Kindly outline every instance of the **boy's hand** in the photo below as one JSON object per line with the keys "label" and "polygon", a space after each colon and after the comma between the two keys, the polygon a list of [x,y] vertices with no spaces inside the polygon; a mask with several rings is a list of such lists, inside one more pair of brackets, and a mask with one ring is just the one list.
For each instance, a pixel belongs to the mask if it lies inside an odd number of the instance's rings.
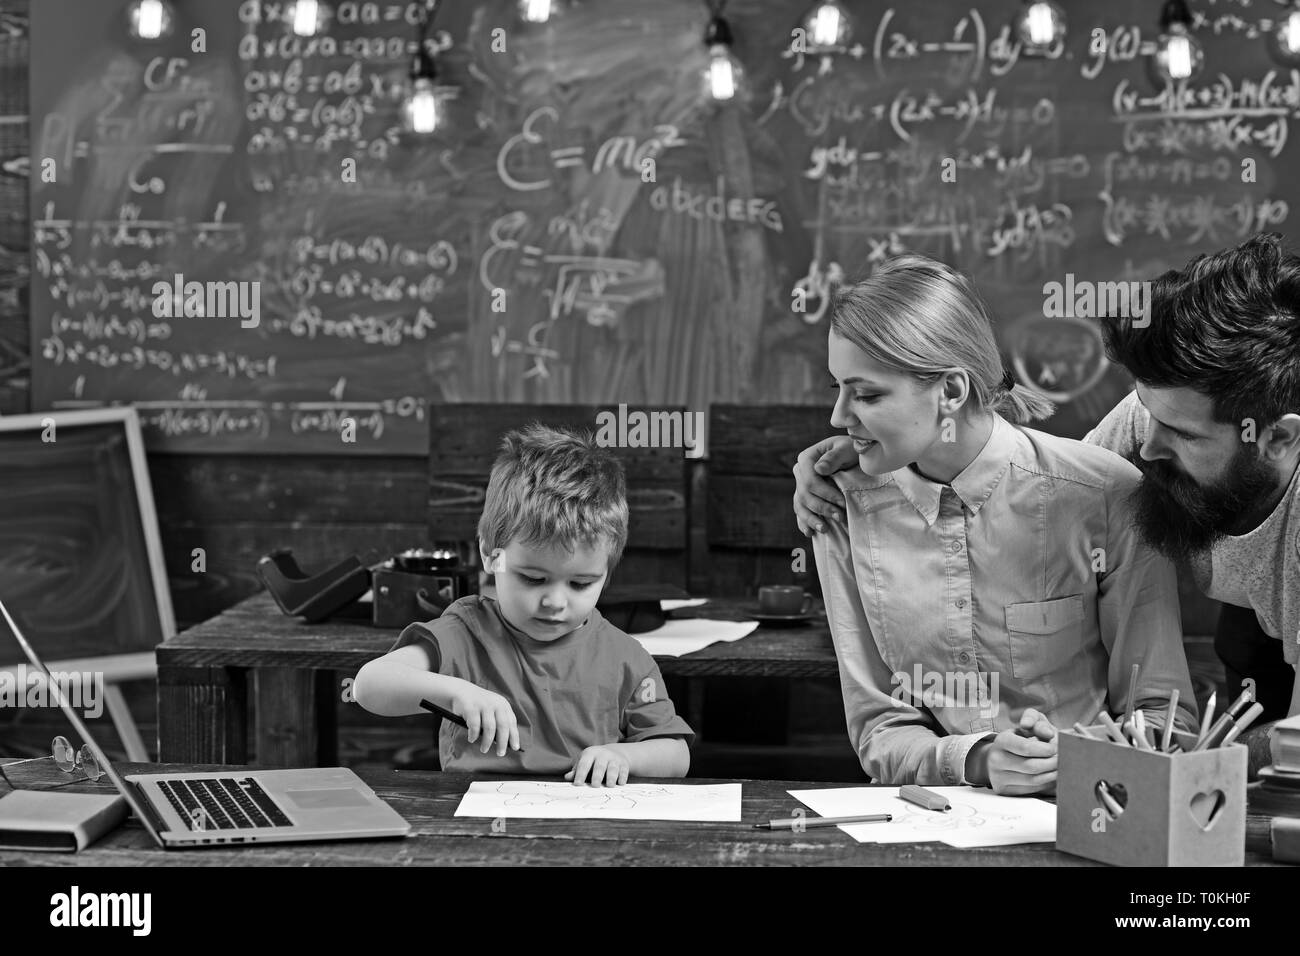
{"label": "boy's hand", "polygon": [[800,453],[793,471],[796,482],[793,504],[799,530],[806,536],[824,530],[823,517],[844,523],[844,496],[838,487],[826,476],[853,466],[859,460],[853,450],[852,439],[845,434],[825,439]]}
{"label": "boy's hand", "polygon": [[1001,731],[988,746],[987,759],[987,773],[988,781],[996,793],[1015,796],[1037,793],[1050,793],[1054,791],[1057,777],[1057,731],[1046,717],[1030,707],[1021,715],[1020,728]]}
{"label": "boy's hand", "polygon": [[630,765],[627,757],[614,746],[605,745],[589,747],[583,750],[575,762],[574,768],[565,774],[565,780],[571,780],[576,786],[585,783],[590,774],[591,786],[618,786],[626,783],[630,772]]}
{"label": "boy's hand", "polygon": [[457,688],[452,698],[452,711],[466,720],[468,733],[468,741],[471,745],[481,738],[480,751],[485,754],[495,745],[498,756],[504,756],[508,747],[516,751],[520,749],[518,723],[509,702],[502,696],[463,680],[463,686]]}

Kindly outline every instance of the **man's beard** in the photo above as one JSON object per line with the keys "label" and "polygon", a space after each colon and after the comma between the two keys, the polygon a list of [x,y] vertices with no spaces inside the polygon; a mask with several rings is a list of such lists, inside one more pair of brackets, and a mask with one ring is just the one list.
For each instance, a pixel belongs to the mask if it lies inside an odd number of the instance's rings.
{"label": "man's beard", "polygon": [[1210,485],[1201,485],[1172,467],[1168,460],[1144,461],[1135,451],[1129,460],[1142,472],[1142,479],[1131,497],[1137,529],[1142,539],[1162,554],[1176,561],[1188,561],[1194,553],[1207,548],[1223,537],[1270,492],[1277,488],[1278,475],[1261,459],[1253,445],[1245,445],[1233,458],[1222,477]]}

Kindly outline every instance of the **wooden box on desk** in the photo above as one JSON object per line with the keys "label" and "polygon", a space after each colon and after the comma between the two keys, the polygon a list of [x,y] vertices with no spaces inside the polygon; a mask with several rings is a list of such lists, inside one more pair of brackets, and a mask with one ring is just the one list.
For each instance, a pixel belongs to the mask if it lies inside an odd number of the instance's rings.
{"label": "wooden box on desk", "polygon": [[[1089,739],[1069,730],[1059,734],[1057,849],[1104,863],[1129,866],[1243,866],[1245,849],[1247,747],[1239,744],[1192,753],[1195,736],[1174,732],[1184,752],[1169,754],[1121,745],[1108,739]],[[1112,819],[1098,793],[1097,784],[1102,781],[1123,787],[1126,798],[1122,813]],[[1107,738],[1104,726],[1089,728],[1098,738]]]}

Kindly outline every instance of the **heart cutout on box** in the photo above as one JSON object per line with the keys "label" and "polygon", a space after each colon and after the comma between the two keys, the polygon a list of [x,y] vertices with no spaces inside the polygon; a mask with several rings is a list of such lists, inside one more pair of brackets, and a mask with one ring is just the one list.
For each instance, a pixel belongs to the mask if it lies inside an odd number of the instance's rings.
{"label": "heart cutout on box", "polygon": [[1212,827],[1217,820],[1226,803],[1226,797],[1222,791],[1215,790],[1208,792],[1199,792],[1193,795],[1189,804],[1189,812],[1192,818],[1201,829],[1207,831]]}
{"label": "heart cutout on box", "polygon": [[[1127,803],[1127,791],[1124,785],[1101,780],[1094,786],[1094,792],[1098,802],[1111,819],[1116,819],[1123,813]],[[1109,800],[1103,798],[1103,792],[1108,796]]]}

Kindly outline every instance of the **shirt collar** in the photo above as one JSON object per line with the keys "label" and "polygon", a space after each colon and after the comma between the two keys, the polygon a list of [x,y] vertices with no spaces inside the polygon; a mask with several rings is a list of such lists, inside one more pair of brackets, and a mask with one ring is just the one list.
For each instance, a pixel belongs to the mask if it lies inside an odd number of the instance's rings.
{"label": "shirt collar", "polygon": [[974,517],[1008,470],[1016,449],[1018,433],[1014,427],[999,415],[994,414],[993,428],[984,446],[972,461],[954,478],[949,486],[929,480],[908,467],[897,470],[889,476],[928,525],[932,526],[938,515],[942,493],[945,487],[950,487]]}

